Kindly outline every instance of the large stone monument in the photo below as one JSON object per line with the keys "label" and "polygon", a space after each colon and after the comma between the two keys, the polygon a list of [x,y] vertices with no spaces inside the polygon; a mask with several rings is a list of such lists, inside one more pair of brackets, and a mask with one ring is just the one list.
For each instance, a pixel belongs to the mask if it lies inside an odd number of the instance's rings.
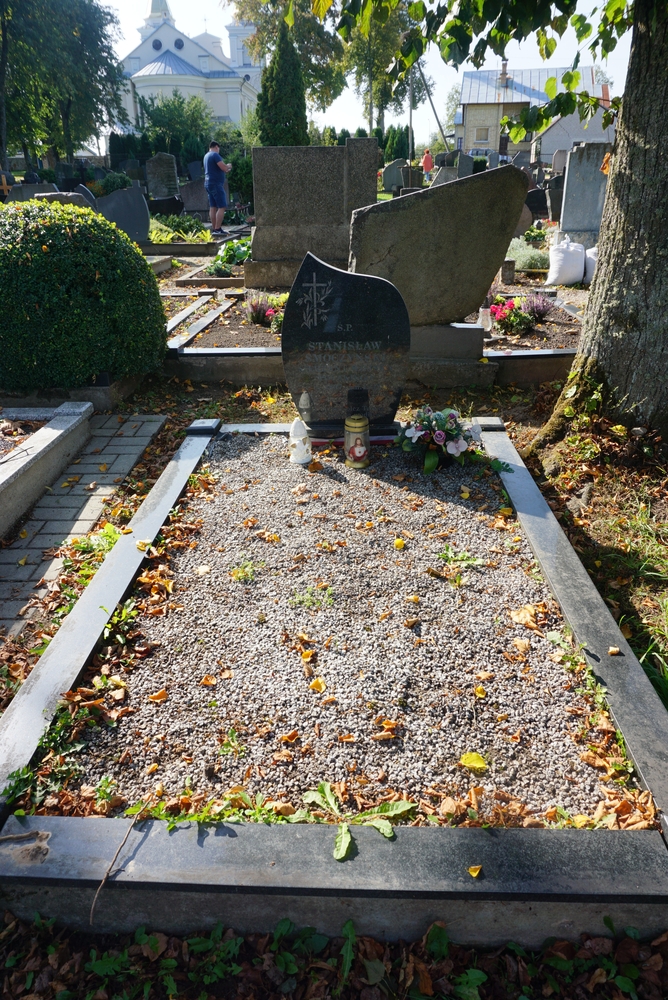
{"label": "large stone monument", "polygon": [[403,183],[401,169],[408,166],[407,160],[403,158],[398,158],[385,165],[382,171],[382,178],[383,190],[387,193],[392,192],[393,187],[400,187]]}
{"label": "large stone monument", "polygon": [[173,155],[161,152],[146,161],[146,174],[148,190],[150,198],[156,200],[174,197],[179,195],[179,184],[176,159]]}
{"label": "large stone monument", "polygon": [[350,219],[354,210],[377,202],[377,139],[348,138],[345,146],[257,147],[253,149],[254,202],[256,222],[253,230],[251,259],[244,264],[246,287],[289,287],[297,274],[305,254],[309,252],[344,270],[347,265]]}
{"label": "large stone monument", "polygon": [[308,252],[305,257],[293,284],[285,310],[282,333],[282,354],[287,384],[301,416],[314,436],[342,435],[351,393],[365,396],[372,433],[391,431],[408,369],[410,334],[408,314],[400,294],[392,284],[380,278],[354,274],[331,267]]}
{"label": "large stone monument", "polygon": [[377,275],[390,281],[399,289],[408,309],[412,327],[449,324],[460,321],[480,307],[504,258],[522,211],[529,181],[521,170],[509,165],[357,210],[353,214],[350,238],[350,269],[357,273]]}
{"label": "large stone monument", "polygon": [[613,146],[608,143],[598,142],[583,144],[572,149],[568,154],[564,178],[564,185],[560,219],[560,228],[556,238],[559,243],[567,234],[572,242],[582,243],[587,250],[597,245],[607,185],[607,175],[600,170],[606,153],[611,152]]}
{"label": "large stone monument", "polygon": [[97,199],[97,211],[110,221],[113,222],[133,240],[137,242],[145,242],[148,238],[150,219],[147,203],[137,181],[132,187],[116,191],[107,196]]}
{"label": "large stone monument", "polygon": [[54,183],[45,182],[37,184],[24,184],[14,185],[9,192],[7,196],[7,202],[18,201],[27,201],[33,199],[37,193],[59,192],[59,188]]}

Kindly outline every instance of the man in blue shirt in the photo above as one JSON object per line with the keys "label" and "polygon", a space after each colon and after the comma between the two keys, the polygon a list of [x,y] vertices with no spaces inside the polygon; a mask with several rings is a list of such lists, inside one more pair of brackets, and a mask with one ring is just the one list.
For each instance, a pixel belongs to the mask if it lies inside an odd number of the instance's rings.
{"label": "man in blue shirt", "polygon": [[213,235],[223,235],[222,228],[227,201],[224,186],[225,176],[232,168],[232,164],[225,163],[219,153],[219,144],[213,140],[210,144],[209,151],[204,158],[205,188],[208,195]]}

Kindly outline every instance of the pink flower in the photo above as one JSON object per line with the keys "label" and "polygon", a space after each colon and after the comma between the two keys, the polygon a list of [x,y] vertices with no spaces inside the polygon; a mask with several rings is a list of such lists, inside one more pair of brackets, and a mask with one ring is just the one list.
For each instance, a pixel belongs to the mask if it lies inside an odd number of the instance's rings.
{"label": "pink flower", "polygon": [[444,443],[446,437],[445,432],[441,430],[438,430],[434,432],[433,438],[435,443],[441,445]]}
{"label": "pink flower", "polygon": [[449,441],[446,447],[447,452],[455,456],[458,456],[468,449],[468,445],[463,437],[459,437],[459,438]]}

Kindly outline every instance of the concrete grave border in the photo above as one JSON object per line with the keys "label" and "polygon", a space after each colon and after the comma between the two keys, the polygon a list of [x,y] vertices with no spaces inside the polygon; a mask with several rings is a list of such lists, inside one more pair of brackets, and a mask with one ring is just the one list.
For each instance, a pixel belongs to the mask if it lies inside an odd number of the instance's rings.
{"label": "concrete grave border", "polygon": [[0,412],[0,418],[14,420],[48,420],[46,424],[32,435],[28,441],[0,459],[0,539],[4,537],[41,496],[46,488],[66,468],[70,461],[88,441],[91,435],[89,423],[93,412],[93,406],[90,402],[62,403],[58,408],[37,407],[33,408],[7,407]]}
{"label": "concrete grave border", "polygon": [[[445,919],[452,939],[471,945],[496,946],[511,938],[528,947],[538,947],[549,934],[574,939],[582,932],[607,933],[602,918],[609,915],[617,926],[635,925],[643,936],[656,934],[668,925],[668,851],[660,831],[398,828],[393,843],[369,829],[354,827],[356,850],[344,864],[332,860],[334,829],[330,826],[273,826],[223,823],[211,828],[188,823],[169,834],[164,823],[150,821],[131,829],[98,905],[95,930],[128,931],[142,924],[171,933],[184,933],[221,922],[242,932],[270,930],[283,916],[335,936],[347,919],[353,919],[358,934],[410,939],[420,936],[433,919]],[[597,677],[607,686],[611,710],[640,776],[653,792],[665,830],[668,794],[668,715],[509,438],[499,417],[477,418],[485,448],[514,469],[501,477],[547,581]],[[0,774],[27,763],[62,690],[74,683],[109,616],[99,612],[102,599],[110,608],[130,587],[142,560],[134,541],[155,536],[214,434],[219,421],[198,421],[131,523],[133,534],[120,539],[0,722]],[[0,899],[23,920],[31,918],[34,910],[74,927],[86,928],[93,896],[132,822],[14,815],[5,823],[0,840]],[[227,425],[218,433],[286,433],[286,424]],[[473,880],[467,867],[482,864],[482,877]],[[621,656],[607,656],[612,645],[619,647]]]}

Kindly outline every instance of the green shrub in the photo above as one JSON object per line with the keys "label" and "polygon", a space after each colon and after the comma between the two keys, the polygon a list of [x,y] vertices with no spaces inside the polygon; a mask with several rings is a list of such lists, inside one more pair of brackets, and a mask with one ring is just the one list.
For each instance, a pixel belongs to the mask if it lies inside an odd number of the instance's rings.
{"label": "green shrub", "polygon": [[487,168],[487,158],[483,156],[474,157],[472,172],[475,174],[476,173],[485,171]]}
{"label": "green shrub", "polygon": [[165,319],[156,279],[141,252],[121,230],[89,209],[34,201],[9,204],[0,210],[0,301],[3,305],[0,326],[0,386],[6,390],[67,389],[89,384],[92,376],[108,371],[113,380],[158,369],[165,349]]}
{"label": "green shrub", "polygon": [[253,179],[252,160],[251,156],[245,157],[239,154],[234,154],[229,161],[232,165],[232,169],[228,175],[228,184],[230,195],[240,193],[243,202],[252,204],[254,199],[253,188]]}
{"label": "green shrub", "polygon": [[123,173],[109,172],[101,181],[93,183],[89,185],[96,198],[106,196],[116,191],[132,186],[132,179]]}
{"label": "green shrub", "polygon": [[511,242],[506,255],[507,258],[511,258],[515,260],[517,270],[549,269],[549,253],[533,248],[522,238],[514,238]]}

